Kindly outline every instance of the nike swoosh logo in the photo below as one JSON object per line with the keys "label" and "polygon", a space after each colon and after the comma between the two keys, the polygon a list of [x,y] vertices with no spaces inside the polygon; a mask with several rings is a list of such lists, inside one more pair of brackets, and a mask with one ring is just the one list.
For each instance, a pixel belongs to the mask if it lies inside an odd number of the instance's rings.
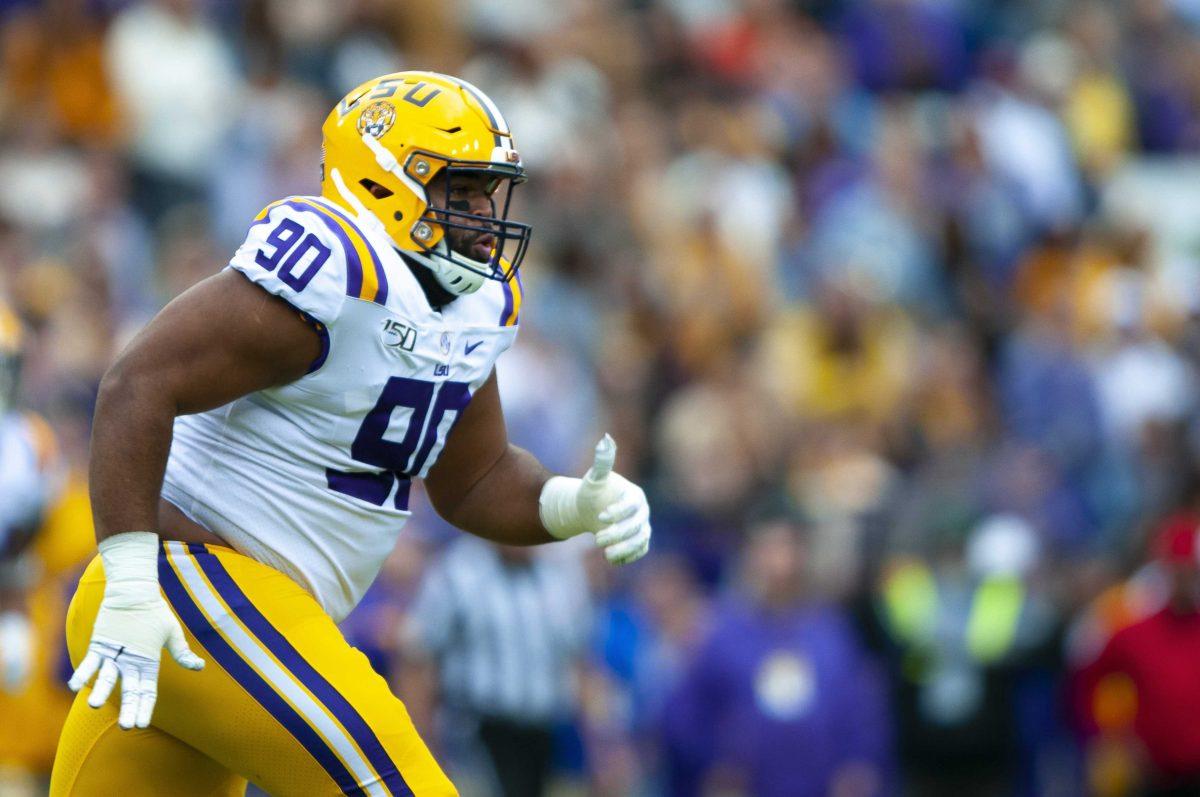
{"label": "nike swoosh logo", "polygon": [[479,341],[472,344],[470,343],[465,344],[465,355],[469,355],[485,341]]}

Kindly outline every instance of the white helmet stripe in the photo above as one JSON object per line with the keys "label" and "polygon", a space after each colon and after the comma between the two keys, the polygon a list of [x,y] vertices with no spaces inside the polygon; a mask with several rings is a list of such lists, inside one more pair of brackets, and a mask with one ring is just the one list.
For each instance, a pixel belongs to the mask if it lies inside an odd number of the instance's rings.
{"label": "white helmet stripe", "polygon": [[500,132],[502,138],[508,139],[506,146],[511,149],[512,143],[508,125],[498,107],[483,91],[469,82],[453,76],[436,73],[430,74],[436,74],[445,79],[458,85],[473,96],[484,109],[493,127]]}

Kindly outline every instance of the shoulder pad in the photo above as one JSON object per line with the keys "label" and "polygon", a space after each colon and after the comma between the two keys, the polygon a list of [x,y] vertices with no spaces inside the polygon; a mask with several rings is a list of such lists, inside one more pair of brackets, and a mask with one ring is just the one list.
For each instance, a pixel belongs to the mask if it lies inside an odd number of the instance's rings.
{"label": "shoulder pad", "polygon": [[346,296],[382,304],[386,302],[388,289],[386,277],[375,248],[349,216],[331,204],[312,197],[289,197],[267,206],[254,220],[241,247],[236,252],[229,265],[272,293],[281,296],[318,321],[328,324],[338,315]]}

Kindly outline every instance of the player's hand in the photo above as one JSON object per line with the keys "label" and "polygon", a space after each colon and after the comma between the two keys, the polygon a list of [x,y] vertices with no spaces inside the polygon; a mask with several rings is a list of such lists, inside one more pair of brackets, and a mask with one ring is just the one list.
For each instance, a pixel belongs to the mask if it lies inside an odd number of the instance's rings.
{"label": "player's hand", "polygon": [[107,701],[118,679],[121,683],[121,705],[117,724],[123,729],[148,727],[157,695],[157,681],[162,647],[166,647],[180,665],[191,670],[200,670],[205,662],[189,649],[178,621],[161,595],[157,574],[159,539],[153,532],[128,532],[103,539],[99,545],[106,576],[106,586],[87,653],[67,684],[76,693],[96,675],[96,680],[88,700],[89,707],[98,708]]}
{"label": "player's hand", "polygon": [[582,480],[558,476],[550,478],[541,492],[540,513],[543,524],[552,536],[563,539],[585,532],[595,533],[596,544],[603,549],[607,560],[614,564],[625,564],[641,558],[649,549],[651,534],[648,502],[642,489],[612,470],[616,455],[616,444],[607,433],[597,445],[593,463]]}
{"label": "player's hand", "polygon": [[33,627],[29,619],[25,614],[15,611],[0,613],[0,690],[15,694],[24,688],[32,672],[34,649]]}

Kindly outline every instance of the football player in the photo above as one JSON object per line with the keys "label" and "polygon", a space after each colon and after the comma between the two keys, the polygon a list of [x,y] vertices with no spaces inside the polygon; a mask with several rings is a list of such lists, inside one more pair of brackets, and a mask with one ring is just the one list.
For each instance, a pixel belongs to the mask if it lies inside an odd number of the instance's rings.
{"label": "football player", "polygon": [[[249,779],[273,795],[447,795],[456,793],[413,728],[404,707],[336,627],[372,582],[407,518],[411,480],[421,478],[436,510],[455,526],[500,543],[533,545],[592,531],[610,562],[625,563],[645,555],[650,541],[649,511],[643,491],[611,470],[616,446],[605,436],[584,479],[550,475],[532,456],[508,443],[494,372],[495,360],[514,342],[523,299],[518,272],[531,229],[507,217],[512,191],[526,176],[505,120],[489,97],[462,80],[428,72],[403,72],[370,80],[347,95],[325,119],[321,195],[282,199],[262,210],[226,269],[190,289],[165,308],[121,355],[102,382],[95,415],[90,484],[100,553],[79,583],[66,623],[77,697],[61,738],[50,790],[53,794],[239,795]],[[158,666],[164,645],[179,665]]]}
{"label": "football player", "polygon": [[85,502],[78,503],[79,486],[67,483],[67,470],[54,435],[43,418],[18,407],[17,397],[24,334],[16,315],[0,300],[0,719],[0,795],[43,794],[61,727],[71,704],[62,682],[62,622],[66,612],[65,587],[78,577],[79,527],[86,525],[85,538],[90,539],[92,526]]}
{"label": "football player", "polygon": [[28,618],[25,594],[34,576],[25,552],[41,522],[52,492],[53,437],[46,423],[37,416],[16,410],[16,397],[22,350],[22,329],[16,315],[0,301],[0,692],[16,693],[22,690],[31,673],[34,655],[32,627]]}

